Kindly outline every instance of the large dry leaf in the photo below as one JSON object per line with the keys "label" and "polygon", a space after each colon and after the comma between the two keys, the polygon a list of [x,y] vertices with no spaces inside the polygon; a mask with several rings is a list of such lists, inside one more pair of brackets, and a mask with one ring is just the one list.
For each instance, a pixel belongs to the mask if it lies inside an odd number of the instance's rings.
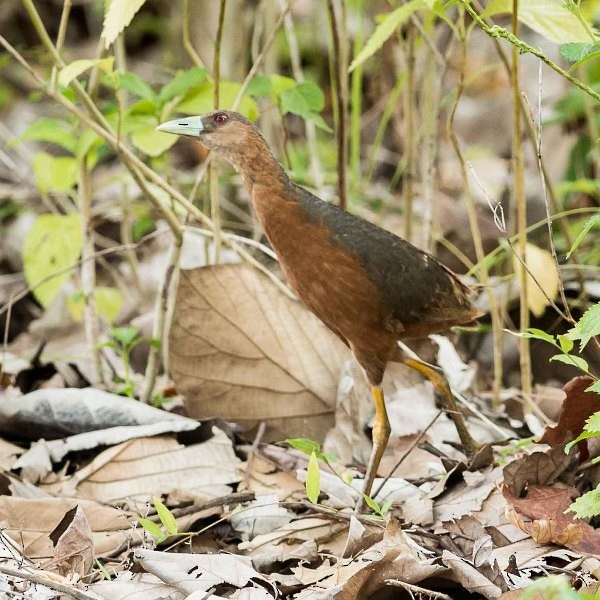
{"label": "large dry leaf", "polygon": [[104,506],[94,501],[68,498],[53,498],[31,499],[15,498],[8,496],[0,496],[0,527],[18,546],[23,548],[24,555],[31,559],[52,558],[56,555],[49,535],[62,520],[66,512],[78,506],[82,509],[92,531],[93,544],[97,554],[104,554],[113,551],[129,540],[130,542],[139,541],[141,536],[133,530],[130,521],[134,516],[122,510]]}
{"label": "large dry leaf", "polygon": [[235,455],[231,442],[224,432],[214,427],[212,439],[186,447],[169,437],[135,439],[105,450],[88,465],[79,470],[68,480],[41,486],[44,490],[78,497],[91,498],[108,503],[126,500],[130,501],[147,502],[153,496],[166,495],[178,490],[206,498],[223,496],[231,492],[230,484],[239,481],[241,477],[237,470],[240,460]]}
{"label": "large dry leaf", "polygon": [[243,423],[267,421],[271,428],[271,438],[301,436],[321,439],[332,424],[337,385],[342,363],[348,352],[340,341],[303,306],[287,297],[274,286],[270,280],[247,265],[220,265],[181,272],[175,314],[169,342],[172,375],[179,391],[184,394],[189,415],[195,418],[220,417]]}

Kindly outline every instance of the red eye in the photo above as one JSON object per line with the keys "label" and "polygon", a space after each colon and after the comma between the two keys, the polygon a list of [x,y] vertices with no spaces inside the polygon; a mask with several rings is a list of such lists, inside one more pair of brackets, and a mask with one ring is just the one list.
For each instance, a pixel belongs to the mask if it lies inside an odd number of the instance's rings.
{"label": "red eye", "polygon": [[223,113],[218,113],[220,114],[215,115],[213,119],[213,122],[220,125],[225,123],[229,120],[227,115]]}

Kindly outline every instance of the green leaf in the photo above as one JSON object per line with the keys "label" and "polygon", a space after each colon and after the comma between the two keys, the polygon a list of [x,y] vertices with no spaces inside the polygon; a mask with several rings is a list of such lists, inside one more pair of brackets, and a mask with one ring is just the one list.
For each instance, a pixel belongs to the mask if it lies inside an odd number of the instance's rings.
{"label": "green leaf", "polygon": [[63,120],[47,118],[39,118],[28,126],[25,131],[19,138],[19,140],[28,141],[41,141],[55,144],[60,146],[69,152],[74,154],[77,141],[70,125]]}
{"label": "green leaf", "polygon": [[177,142],[178,137],[162,132],[156,130],[155,125],[144,125],[131,133],[131,142],[136,148],[148,155],[154,157],[159,156],[171,147]]}
{"label": "green leaf", "polygon": [[157,497],[153,497],[153,502],[156,509],[159,517],[167,532],[171,535],[176,535],[178,532],[178,528],[177,523],[175,518],[171,512]]}
{"label": "green leaf", "polygon": [[104,72],[109,74],[112,70],[114,61],[114,57],[107,57],[109,58],[97,59],[82,59],[74,61],[60,70],[58,76],[58,82],[62,87],[66,87],[70,84],[72,80],[78,77],[87,70],[96,66]]}
{"label": "green leaf", "polygon": [[600,227],[600,214],[596,214],[588,219],[575,239],[571,248],[567,254],[565,258],[569,259],[572,253],[576,250],[592,228]]}
{"label": "green leaf", "polygon": [[589,491],[578,498],[572,503],[567,511],[572,511],[576,513],[577,517],[582,519],[592,517],[600,514],[600,484],[596,489]]}
{"label": "green leaf", "polygon": [[568,580],[559,575],[549,575],[538,580],[526,589],[518,600],[534,600],[540,598],[547,600],[581,600],[579,594],[570,587]]}
{"label": "green leaf", "polygon": [[[588,43],[592,41],[586,29],[572,12],[568,10],[564,4],[558,0],[529,0],[519,3],[518,12],[519,20],[538,33],[552,41],[561,44],[568,42],[581,42]],[[482,16],[487,17],[502,13],[512,13],[513,0],[492,0],[488,5]]]}
{"label": "green leaf", "polygon": [[248,86],[247,91],[248,94],[255,97],[263,97],[268,96],[271,94],[273,87],[272,82],[270,77],[261,75],[253,77]]}
{"label": "green leaf", "polygon": [[207,69],[200,67],[194,67],[187,70],[178,72],[174,79],[160,90],[158,97],[158,101],[162,104],[176,96],[182,95],[188,92],[191,88],[199,85],[205,81],[207,76]]}
{"label": "green leaf", "polygon": [[156,229],[156,225],[155,221],[151,218],[149,216],[145,215],[134,221],[132,225],[132,240],[135,244],[143,237],[148,234],[154,232]]}
{"label": "green leaf", "polygon": [[557,337],[562,351],[567,354],[572,350],[574,346],[574,342],[566,335],[558,335]]}
{"label": "green leaf", "polygon": [[150,86],[145,81],[135,74],[131,72],[119,72],[115,74],[115,84],[117,88],[122,89],[142,99],[150,101],[154,103],[156,99],[156,95]]}
{"label": "green leaf", "polygon": [[588,43],[579,42],[575,43],[566,43],[560,45],[559,49],[561,56],[570,62],[575,63],[580,61],[586,57],[594,48],[596,44]]}
{"label": "green leaf", "polygon": [[153,537],[157,540],[161,540],[165,537],[159,525],[148,519],[141,517],[140,516],[137,520],[140,525]]}
{"label": "green leaf", "polygon": [[145,3],[145,0],[112,0],[105,16],[101,37],[105,39],[105,48],[108,48],[115,40],[120,33],[128,26],[135,15]]}
{"label": "green leaf", "polygon": [[78,165],[76,159],[71,157],[56,157],[44,152],[39,152],[34,157],[32,163],[32,168],[38,189],[43,193],[47,193],[51,191],[62,192],[67,192],[73,189],[77,182],[78,172]]}
{"label": "green leaf", "polygon": [[296,438],[292,439],[286,439],[281,443],[286,443],[295,449],[309,456],[314,453],[320,453],[320,445],[316,442],[312,440],[305,438]]}
{"label": "green leaf", "polygon": [[111,329],[109,333],[110,337],[117,341],[124,347],[130,346],[139,335],[139,330],[135,327],[117,327]]}
{"label": "green leaf", "polygon": [[550,360],[553,361],[561,362],[568,365],[573,366],[587,373],[589,369],[587,361],[580,357],[569,355],[571,354],[559,354],[551,357]]}
{"label": "green leaf", "polygon": [[555,340],[553,336],[547,333],[542,330],[535,328],[529,328],[525,331],[521,332],[517,332],[511,331],[507,329],[505,331],[517,337],[536,339],[548,342],[548,343],[555,344]]}
{"label": "green leaf", "polygon": [[381,21],[359,54],[355,57],[350,66],[349,72],[351,72],[378,51],[394,32],[397,28],[407,21],[413,13],[419,10],[427,8],[426,2],[422,0],[409,0],[409,1],[385,16]]}
{"label": "green leaf", "polygon": [[284,89],[279,96],[280,107],[283,114],[291,113],[299,116],[305,119],[314,121],[316,125],[325,130],[331,131],[327,124],[316,111],[322,110],[324,103],[324,98],[321,89],[314,83],[306,82],[287,89]]}
{"label": "green leaf", "polygon": [[[214,110],[214,83],[206,82],[190,91],[177,106],[178,111],[189,114],[201,114]],[[220,82],[220,108],[227,110],[231,108],[241,88],[241,84],[237,82],[225,81]],[[247,94],[245,94],[237,110],[249,119],[254,121],[258,116],[259,112],[255,101]]]}
{"label": "green leaf", "polygon": [[363,497],[365,502],[370,509],[377,514],[381,514],[381,508],[377,502],[374,499],[369,496],[363,493]]}
{"label": "green leaf", "polygon": [[580,349],[582,350],[594,336],[600,335],[600,301],[598,303],[590,307],[582,316],[577,323],[576,328],[580,333],[581,335]]}
{"label": "green leaf", "polygon": [[305,100],[311,111],[320,112],[324,109],[324,94],[320,87],[315,82],[304,82],[297,85],[296,88]]}
{"label": "green leaf", "polygon": [[320,473],[318,460],[315,452],[312,452],[309,459],[307,470],[307,474],[305,486],[308,500],[313,504],[317,504],[320,492]]}
{"label": "green leaf", "polygon": [[583,431],[579,436],[570,442],[566,444],[564,450],[565,454],[569,454],[571,448],[580,442],[593,437],[597,437],[600,435],[600,431]]}
{"label": "green leaf", "polygon": [[597,436],[600,431],[600,411],[592,414],[586,421],[584,426],[584,430],[593,433]]}
{"label": "green leaf", "polygon": [[272,89],[271,93],[274,100],[277,100],[279,96],[282,92],[286,90],[294,87],[297,85],[296,81],[292,78],[284,76],[278,74],[274,74],[269,77],[271,83]]}
{"label": "green leaf", "polygon": [[597,380],[591,385],[587,388],[586,387],[586,391],[590,392],[594,392],[600,394],[600,380]]}
{"label": "green leaf", "polygon": [[[112,323],[116,320],[124,301],[123,295],[118,289],[110,287],[104,287],[100,286],[95,288],[93,292],[98,314],[104,317],[108,323]],[[72,294],[68,299],[67,306],[74,321],[78,322],[82,321],[85,303],[83,293],[79,291]]]}
{"label": "green leaf", "polygon": [[[35,286],[39,281],[64,269],[68,269],[74,266],[79,258],[82,247],[82,237],[80,217],[77,213],[69,215],[42,215],[38,217],[26,236],[23,249],[24,274],[30,287]],[[33,290],[34,295],[43,307],[47,307],[58,294],[65,283],[71,276],[70,271],[57,275]]]}

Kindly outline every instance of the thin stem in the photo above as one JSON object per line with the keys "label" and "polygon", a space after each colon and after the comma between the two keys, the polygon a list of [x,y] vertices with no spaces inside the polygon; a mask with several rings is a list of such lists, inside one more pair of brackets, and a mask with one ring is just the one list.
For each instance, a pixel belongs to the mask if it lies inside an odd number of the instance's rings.
{"label": "thin stem", "polygon": [[[72,5],[72,0],[64,0],[56,43],[57,54],[60,54],[64,43],[70,13]],[[50,85],[54,88],[56,87],[56,81],[58,73],[58,67],[55,65],[52,70]]]}
{"label": "thin stem", "polygon": [[415,121],[416,113],[414,100],[415,96],[415,26],[409,22],[407,40],[406,66],[407,78],[404,98],[405,114],[405,125],[404,150],[406,165],[402,183],[402,192],[404,203],[404,238],[410,242],[412,238],[415,167]]}
{"label": "thin stem", "polygon": [[347,209],[347,190],[346,171],[348,147],[347,140],[347,80],[346,76],[347,70],[347,53],[340,40],[340,30],[344,26],[337,17],[333,0],[328,0],[327,4],[331,30],[333,50],[332,54],[333,64],[332,80],[334,84],[336,105],[337,170],[338,182],[338,196],[340,208]]}
{"label": "thin stem", "polygon": [[194,64],[199,67],[204,67],[204,63],[196,51],[191,42],[190,35],[190,0],[184,0],[183,13],[183,46]]}
{"label": "thin stem", "polygon": [[[517,232],[518,236],[517,251],[519,258],[519,264],[517,271],[520,287],[520,330],[526,330],[529,326],[529,300],[528,287],[529,283],[527,265],[527,208],[524,185],[524,160],[522,143],[521,110],[521,99],[519,79],[519,47],[513,44],[512,51],[511,86],[513,98],[513,196],[517,214]],[[532,385],[531,358],[530,353],[530,340],[526,337],[519,338],[520,354],[521,386],[523,394],[527,397],[531,397]],[[518,22],[519,0],[512,0],[512,27],[514,36],[518,37],[519,20]]]}
{"label": "thin stem", "polygon": [[470,0],[459,0],[469,14],[485,33],[494,38],[501,38],[505,39],[514,46],[522,53],[529,53],[539,58],[545,64],[569,81],[600,102],[600,93],[595,91],[583,82],[576,78],[566,71],[540,51],[521,40],[514,34],[497,25],[489,26],[473,8],[470,4]]}
{"label": "thin stem", "polygon": [[[363,68],[362,62],[359,66],[354,69],[351,75],[350,126],[350,162],[351,184],[351,194],[355,194],[358,190],[361,174],[361,157],[360,153],[361,145],[361,122],[362,100]],[[363,45],[364,37],[364,28],[363,9],[365,0],[361,0],[356,7],[356,29],[354,39],[353,55],[357,56]]]}

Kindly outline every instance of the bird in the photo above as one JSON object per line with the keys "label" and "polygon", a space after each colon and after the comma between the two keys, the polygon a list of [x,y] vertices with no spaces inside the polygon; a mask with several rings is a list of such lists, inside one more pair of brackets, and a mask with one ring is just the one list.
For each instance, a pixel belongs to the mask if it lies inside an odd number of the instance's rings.
{"label": "bird", "polygon": [[480,450],[468,430],[442,370],[423,361],[398,343],[473,322],[483,314],[472,303],[473,290],[434,257],[387,230],[323,200],[291,180],[257,127],[240,113],[224,110],[217,110],[203,115],[176,119],[158,125],[157,131],[193,138],[229,162],[241,176],[257,218],[276,255],[288,283],[303,303],[336,335],[347,345],[362,368],[371,387],[375,413],[372,435],[373,446],[356,509],[360,510],[365,496],[369,496],[391,432],[382,385],[387,362],[400,362],[418,371],[430,380],[454,422],[466,455],[471,458]]}

